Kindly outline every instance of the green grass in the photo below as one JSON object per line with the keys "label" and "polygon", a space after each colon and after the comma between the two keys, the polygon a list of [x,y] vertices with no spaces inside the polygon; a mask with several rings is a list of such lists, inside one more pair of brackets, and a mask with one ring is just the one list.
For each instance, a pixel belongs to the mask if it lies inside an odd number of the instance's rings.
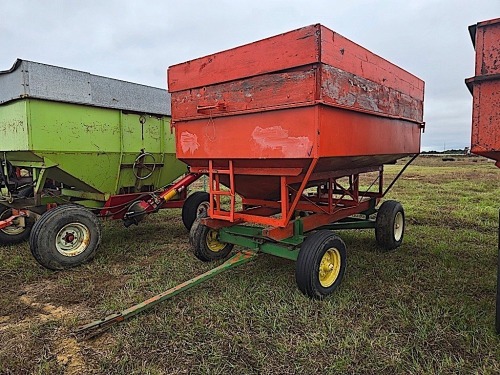
{"label": "green grass", "polygon": [[[71,332],[79,325],[129,306],[216,266],[198,261],[190,252],[187,233],[183,227],[178,210],[166,211],[150,217],[139,226],[126,229],[118,222],[105,222],[102,248],[91,264],[64,272],[50,272],[38,266],[31,256],[27,244],[0,247],[0,373],[90,373],[135,374],[206,373],[214,374],[293,373],[427,374],[431,373],[500,374],[500,340],[494,331],[494,314],[500,173],[490,161],[466,159],[446,163],[438,159],[418,158],[397,183],[387,198],[401,201],[405,209],[407,226],[403,245],[395,251],[384,253],[377,248],[372,231],[339,231],[348,248],[348,269],[340,290],[322,302],[308,300],[296,289],[293,262],[263,254],[252,262],[223,274],[112,329],[99,338],[75,342],[71,347],[61,348],[62,340],[75,340]],[[46,304],[62,308],[62,314],[46,315]],[[386,167],[387,176],[396,174],[401,165]],[[65,361],[60,356],[71,357]]]}

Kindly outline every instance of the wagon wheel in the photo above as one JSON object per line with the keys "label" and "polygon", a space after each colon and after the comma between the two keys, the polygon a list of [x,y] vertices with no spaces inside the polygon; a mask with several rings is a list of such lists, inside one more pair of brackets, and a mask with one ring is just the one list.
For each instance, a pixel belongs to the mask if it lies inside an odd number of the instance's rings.
{"label": "wagon wheel", "polygon": [[218,238],[218,231],[201,224],[200,218],[196,219],[191,228],[189,238],[194,255],[199,259],[206,262],[223,259],[227,257],[233,248],[233,244],[225,243],[220,242]]}
{"label": "wagon wheel", "polygon": [[391,250],[400,246],[403,240],[405,225],[405,217],[403,207],[399,202],[392,200],[388,200],[381,205],[378,211],[376,219],[375,233],[377,242],[384,250]]}
{"label": "wagon wheel", "polygon": [[206,216],[207,212],[208,212],[210,195],[205,192],[195,192],[189,196],[184,203],[182,209],[182,220],[184,225],[186,229],[190,230],[196,218],[202,216]]}
{"label": "wagon wheel", "polygon": [[[0,244],[14,244],[22,242],[28,239],[31,231],[34,224],[34,219],[27,217],[15,219],[13,224],[0,230]],[[10,208],[0,205],[0,221],[8,218],[12,215],[12,211]]]}
{"label": "wagon wheel", "polygon": [[100,245],[101,237],[100,223],[97,217],[88,210],[80,206],[67,204],[59,206],[44,213],[34,226],[30,238],[30,245],[31,251],[36,260],[43,266],[49,269],[56,270],[64,269],[77,266],[92,259]]}
{"label": "wagon wheel", "polygon": [[322,299],[334,292],[340,284],[344,275],[346,268],[346,247],[342,239],[329,230],[321,230],[306,238],[306,240],[302,243],[297,260],[296,267],[296,282],[299,289],[302,293],[311,298]]}
{"label": "wagon wheel", "polygon": [[156,161],[154,155],[148,152],[141,152],[136,158],[133,164],[132,169],[135,177],[140,180],[144,180],[150,177],[154,173],[156,166]]}

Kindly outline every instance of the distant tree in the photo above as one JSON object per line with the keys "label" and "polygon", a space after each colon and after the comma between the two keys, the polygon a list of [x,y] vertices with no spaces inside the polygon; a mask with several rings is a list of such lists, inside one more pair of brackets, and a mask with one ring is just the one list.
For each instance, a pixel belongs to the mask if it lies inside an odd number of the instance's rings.
{"label": "distant tree", "polygon": [[450,149],[442,151],[430,150],[432,151],[422,151],[421,154],[439,154],[437,155],[446,154],[466,155],[470,155],[470,151],[469,147],[465,147],[464,149]]}

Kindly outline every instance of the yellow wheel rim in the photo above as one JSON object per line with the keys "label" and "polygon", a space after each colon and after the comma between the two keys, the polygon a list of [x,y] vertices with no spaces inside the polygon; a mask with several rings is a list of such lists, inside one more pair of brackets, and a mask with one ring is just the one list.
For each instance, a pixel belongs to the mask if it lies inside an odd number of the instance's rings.
{"label": "yellow wheel rim", "polygon": [[326,251],[321,260],[319,267],[319,279],[321,286],[327,288],[334,284],[338,277],[340,273],[341,265],[341,256],[339,250],[335,248],[331,248]]}
{"label": "yellow wheel rim", "polygon": [[213,252],[218,252],[224,249],[224,248],[226,244],[219,242],[217,237],[219,233],[215,230],[211,229],[209,229],[206,238],[206,243],[209,250]]}

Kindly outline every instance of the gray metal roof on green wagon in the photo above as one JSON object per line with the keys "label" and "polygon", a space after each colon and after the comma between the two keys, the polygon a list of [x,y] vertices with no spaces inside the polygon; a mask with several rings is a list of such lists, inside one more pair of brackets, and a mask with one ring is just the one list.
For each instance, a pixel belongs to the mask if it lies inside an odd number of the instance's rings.
{"label": "gray metal roof on green wagon", "polygon": [[72,103],[123,110],[154,115],[171,115],[171,96],[166,90],[134,83],[95,75],[85,72],[19,59],[13,65],[9,70],[0,71],[0,104],[23,98],[31,98]]}

